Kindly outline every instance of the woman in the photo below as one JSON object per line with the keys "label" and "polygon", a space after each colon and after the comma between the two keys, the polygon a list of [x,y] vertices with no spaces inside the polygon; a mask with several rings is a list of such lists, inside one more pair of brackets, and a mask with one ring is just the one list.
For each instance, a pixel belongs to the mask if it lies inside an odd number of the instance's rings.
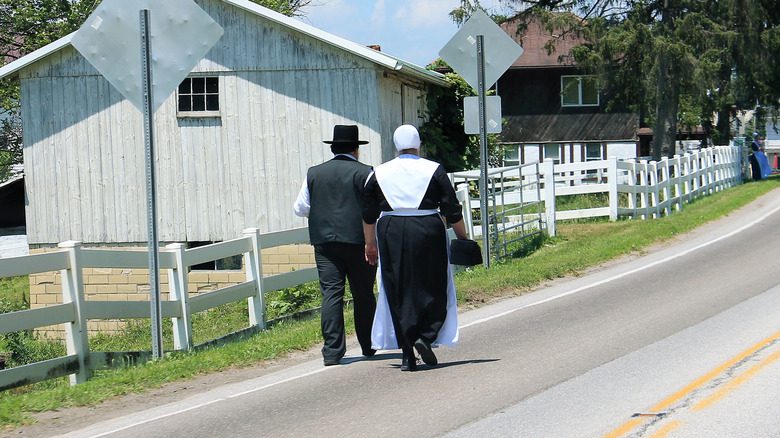
{"label": "woman", "polygon": [[448,255],[446,223],[450,224],[459,240],[467,238],[460,204],[444,169],[440,164],[419,157],[420,140],[418,132],[412,125],[402,125],[394,132],[393,141],[399,153],[398,157],[377,167],[367,180],[364,196],[363,216],[366,245],[366,260],[373,265],[379,262],[379,299],[372,329],[372,349],[402,349],[401,371],[414,371],[416,367],[415,348],[427,365],[434,366],[438,361],[432,349],[432,345],[454,345],[458,337],[456,297]]}

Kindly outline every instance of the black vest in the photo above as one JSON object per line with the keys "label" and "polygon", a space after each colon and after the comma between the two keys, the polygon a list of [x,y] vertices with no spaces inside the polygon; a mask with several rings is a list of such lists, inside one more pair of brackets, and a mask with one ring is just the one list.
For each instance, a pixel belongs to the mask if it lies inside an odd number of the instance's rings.
{"label": "black vest", "polygon": [[362,223],[362,207],[361,200],[366,180],[371,171],[370,166],[344,156],[336,156],[331,160],[310,168],[307,173],[307,184],[310,196],[309,229],[310,241],[312,245],[335,242],[358,244],[364,244],[364,239]]}

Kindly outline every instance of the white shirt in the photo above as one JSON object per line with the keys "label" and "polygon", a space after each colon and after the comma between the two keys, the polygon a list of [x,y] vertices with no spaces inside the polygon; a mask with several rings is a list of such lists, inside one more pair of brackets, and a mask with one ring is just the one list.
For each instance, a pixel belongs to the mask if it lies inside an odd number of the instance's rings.
{"label": "white shirt", "polygon": [[[293,211],[296,216],[303,217],[308,217],[310,210],[311,206],[310,201],[310,194],[308,188],[308,182],[305,178],[296,200],[293,206]],[[357,158],[350,154],[336,154],[333,156],[344,156],[357,161]]]}

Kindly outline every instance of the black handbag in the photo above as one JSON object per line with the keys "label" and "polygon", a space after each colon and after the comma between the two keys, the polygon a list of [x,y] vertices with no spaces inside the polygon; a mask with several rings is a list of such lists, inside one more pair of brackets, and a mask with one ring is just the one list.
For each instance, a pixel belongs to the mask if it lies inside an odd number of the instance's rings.
{"label": "black handbag", "polygon": [[455,265],[470,266],[475,266],[483,263],[481,248],[476,241],[467,239],[452,239],[450,243],[450,263]]}

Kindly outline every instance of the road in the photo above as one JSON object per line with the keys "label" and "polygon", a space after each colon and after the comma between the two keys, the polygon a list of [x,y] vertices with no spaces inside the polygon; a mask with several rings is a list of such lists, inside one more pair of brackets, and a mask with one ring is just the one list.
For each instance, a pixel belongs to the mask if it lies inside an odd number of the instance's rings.
{"label": "road", "polygon": [[359,350],[350,348],[346,365],[324,368],[319,359],[304,361],[266,375],[220,387],[177,401],[90,425],[61,435],[65,437],[422,437],[780,437],[780,416],[776,415],[780,391],[780,277],[777,267],[780,245],[780,192],[776,191],[740,211],[652,251],[593,271],[578,278],[556,281],[532,293],[460,314],[461,340],[456,349],[437,349],[440,365],[433,369],[423,365],[418,372],[400,372],[398,352],[381,352],[370,360],[359,358]]}

